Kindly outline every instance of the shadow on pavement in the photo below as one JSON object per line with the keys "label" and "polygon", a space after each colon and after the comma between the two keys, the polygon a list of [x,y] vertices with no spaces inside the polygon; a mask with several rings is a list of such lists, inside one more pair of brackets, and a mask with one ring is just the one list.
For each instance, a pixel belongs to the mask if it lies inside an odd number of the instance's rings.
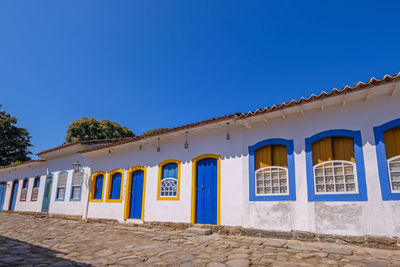
{"label": "shadow on pavement", "polygon": [[30,244],[25,242],[3,236],[0,236],[0,266],[19,266],[23,265],[30,266],[50,266],[54,267],[71,266],[91,266],[91,265],[84,263],[72,261],[65,259],[61,258],[65,253]]}

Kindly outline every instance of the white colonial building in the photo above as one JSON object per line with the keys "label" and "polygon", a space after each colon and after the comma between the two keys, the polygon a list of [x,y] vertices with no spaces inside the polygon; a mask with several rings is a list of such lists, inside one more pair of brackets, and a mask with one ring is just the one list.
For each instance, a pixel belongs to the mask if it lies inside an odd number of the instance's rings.
{"label": "white colonial building", "polygon": [[[19,211],[44,212],[55,214],[77,215],[87,218],[115,219],[121,222],[155,221],[212,224],[271,230],[287,231],[296,230],[317,233],[360,236],[371,235],[400,236],[400,137],[400,74],[396,74],[330,92],[244,114],[235,114],[179,127],[155,134],[124,140],[103,142],[99,141],[70,143],[37,154],[43,159],[0,168],[0,209]],[[75,172],[73,166],[78,161],[81,167]]]}

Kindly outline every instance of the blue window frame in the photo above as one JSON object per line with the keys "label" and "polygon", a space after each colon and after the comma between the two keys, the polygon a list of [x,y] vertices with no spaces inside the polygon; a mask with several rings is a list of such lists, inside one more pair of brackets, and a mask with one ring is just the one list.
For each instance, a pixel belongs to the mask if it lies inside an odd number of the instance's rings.
{"label": "blue window frame", "polygon": [[67,171],[61,171],[58,175],[57,184],[56,201],[64,201],[65,197],[67,180],[68,176],[68,175]]}
{"label": "blue window frame", "polygon": [[[249,201],[295,201],[296,199],[295,171],[294,154],[294,147],[293,140],[289,140],[277,138],[260,141],[253,146],[249,146],[248,151],[249,149]],[[288,195],[275,195],[262,196],[256,195],[255,180],[255,151],[258,149],[270,145],[282,145],[286,146],[287,154],[288,173],[289,193]]]}
{"label": "blue window frame", "polygon": [[385,146],[384,133],[388,130],[400,126],[400,119],[396,119],[381,125],[373,128],[374,131],[377,159],[379,176],[382,196],[382,200],[386,201],[391,200],[400,200],[400,193],[396,193],[391,191],[390,186],[389,173],[386,155],[386,150]]}
{"label": "blue window frame", "polygon": [[[307,175],[307,179],[308,199],[310,202],[315,201],[368,201],[367,193],[365,175],[365,171],[362,145],[361,132],[359,131],[346,130],[342,129],[338,129],[336,130],[330,130],[322,132],[305,139],[306,161]],[[358,188],[358,193],[350,194],[349,193],[343,194],[338,193],[332,194],[316,194],[315,192],[313,164],[312,145],[313,143],[327,137],[349,137],[353,139],[354,149],[354,154],[356,169]]]}
{"label": "blue window frame", "polygon": [[73,174],[73,178],[72,182],[71,187],[70,201],[80,201],[81,197],[82,186],[84,173],[82,169],[81,171],[77,172],[74,171]]}

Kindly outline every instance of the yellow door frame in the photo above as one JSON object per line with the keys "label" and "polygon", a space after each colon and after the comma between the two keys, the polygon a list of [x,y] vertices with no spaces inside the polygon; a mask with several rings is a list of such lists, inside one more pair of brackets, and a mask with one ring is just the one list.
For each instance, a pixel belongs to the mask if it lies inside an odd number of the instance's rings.
{"label": "yellow door frame", "polygon": [[127,181],[126,186],[127,184],[126,191],[125,201],[124,214],[124,219],[125,221],[128,217],[129,210],[130,206],[131,194],[130,195],[131,181],[132,181],[131,177],[134,172],[138,170],[143,170],[144,174],[143,181],[142,203],[141,218],[141,220],[144,220],[144,214],[145,200],[146,180],[146,176],[147,168],[144,166],[134,166],[127,171]]}
{"label": "yellow door frame", "polygon": [[220,155],[212,154],[204,154],[199,156],[192,159],[192,188],[191,211],[191,223],[197,223],[195,222],[196,210],[196,194],[197,174],[197,165],[198,161],[208,158],[218,159],[217,160],[217,225],[221,225],[221,159]]}

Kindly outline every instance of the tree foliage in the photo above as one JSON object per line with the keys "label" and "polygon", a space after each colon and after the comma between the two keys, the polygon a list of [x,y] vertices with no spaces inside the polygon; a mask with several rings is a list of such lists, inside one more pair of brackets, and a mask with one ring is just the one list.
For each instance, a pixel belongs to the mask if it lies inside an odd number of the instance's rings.
{"label": "tree foliage", "polygon": [[28,148],[32,146],[30,142],[31,137],[28,132],[25,128],[20,128],[16,126],[17,122],[17,118],[12,116],[5,111],[1,110],[2,105],[0,105],[0,166],[5,166],[9,165],[13,162],[21,162],[25,161],[30,160],[29,156],[31,153]]}
{"label": "tree foliage", "polygon": [[156,133],[164,132],[165,131],[169,129],[167,128],[159,128],[155,129],[151,129],[144,132],[143,135],[148,135]]}
{"label": "tree foliage", "polygon": [[111,139],[122,138],[135,137],[135,134],[131,130],[126,127],[121,126],[119,123],[107,120],[103,120],[99,121],[94,118],[83,117],[80,120],[74,121],[68,126],[67,135],[65,139],[68,142],[95,140]]}

